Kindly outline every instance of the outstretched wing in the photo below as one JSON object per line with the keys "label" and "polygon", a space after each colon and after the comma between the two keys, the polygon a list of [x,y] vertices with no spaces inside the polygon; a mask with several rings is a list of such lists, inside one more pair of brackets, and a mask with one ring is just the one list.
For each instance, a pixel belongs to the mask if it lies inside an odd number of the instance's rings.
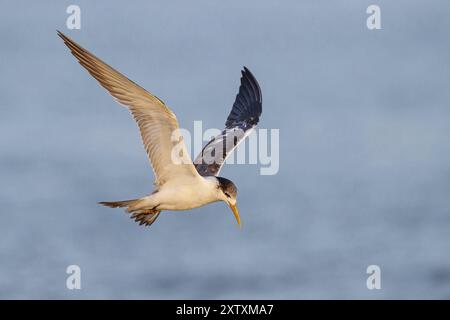
{"label": "outstretched wing", "polygon": [[257,124],[262,111],[262,97],[261,90],[257,81],[251,72],[245,66],[241,78],[241,84],[231,111],[225,123],[225,128],[221,134],[211,139],[194,161],[195,166],[200,175],[205,176],[217,176],[219,173],[226,159],[238,145],[242,141],[246,138]]}
{"label": "outstretched wing", "polygon": [[[191,176],[199,176],[194,167],[178,129],[178,123],[175,115],[163,102],[83,48],[59,31],[58,34],[82,66],[120,103],[129,109],[139,127],[143,143],[154,171],[155,177],[155,184],[160,186],[169,180]],[[172,153],[173,147],[177,147],[177,156],[182,156],[173,161]]]}

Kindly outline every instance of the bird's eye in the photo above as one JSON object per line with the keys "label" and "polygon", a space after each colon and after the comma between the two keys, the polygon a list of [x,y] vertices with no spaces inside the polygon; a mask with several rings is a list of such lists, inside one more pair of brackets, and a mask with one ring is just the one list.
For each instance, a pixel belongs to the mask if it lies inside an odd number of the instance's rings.
{"label": "bird's eye", "polygon": [[230,195],[229,194],[225,192],[224,194],[229,198],[230,198]]}

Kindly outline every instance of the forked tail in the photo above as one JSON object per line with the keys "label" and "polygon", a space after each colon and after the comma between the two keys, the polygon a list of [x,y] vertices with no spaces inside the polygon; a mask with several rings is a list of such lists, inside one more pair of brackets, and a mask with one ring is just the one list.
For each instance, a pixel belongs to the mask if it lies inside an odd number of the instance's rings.
{"label": "forked tail", "polygon": [[150,226],[157,218],[162,210],[150,209],[145,209],[143,208],[147,199],[145,198],[140,199],[128,200],[124,201],[106,202],[99,202],[99,204],[112,208],[118,208],[127,207],[126,212],[131,214],[131,218],[133,219],[141,225]]}

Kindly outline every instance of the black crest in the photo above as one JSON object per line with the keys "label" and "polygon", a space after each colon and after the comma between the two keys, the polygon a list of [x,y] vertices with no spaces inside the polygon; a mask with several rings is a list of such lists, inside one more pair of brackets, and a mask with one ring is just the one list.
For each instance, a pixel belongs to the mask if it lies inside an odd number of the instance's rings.
{"label": "black crest", "polygon": [[232,181],[222,177],[216,177],[219,182],[219,187],[224,193],[234,197],[236,197],[237,193],[237,189],[235,185]]}

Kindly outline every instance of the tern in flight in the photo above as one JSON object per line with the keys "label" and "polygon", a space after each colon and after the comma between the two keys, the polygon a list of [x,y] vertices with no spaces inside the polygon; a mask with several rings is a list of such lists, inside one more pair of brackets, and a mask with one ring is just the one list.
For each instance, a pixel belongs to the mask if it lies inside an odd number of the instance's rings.
{"label": "tern in flight", "polygon": [[[239,91],[225,124],[225,129],[218,135],[210,140],[205,146],[194,162],[191,160],[181,136],[175,114],[159,99],[99,59],[59,31],[58,34],[82,66],[121,104],[127,107],[138,125],[143,143],[155,175],[155,189],[151,194],[138,199],[124,201],[106,202],[99,203],[112,208],[124,207],[134,220],[142,225],[149,226],[156,220],[162,210],[187,210],[218,201],[223,201],[228,204],[233,212],[238,224],[241,226],[239,214],[236,204],[237,188],[232,181],[218,176],[226,159],[242,140],[243,141],[257,124],[262,111],[262,97],[259,85],[252,73],[244,67],[240,81]],[[178,147],[178,154],[183,161],[174,161],[174,147]]]}

